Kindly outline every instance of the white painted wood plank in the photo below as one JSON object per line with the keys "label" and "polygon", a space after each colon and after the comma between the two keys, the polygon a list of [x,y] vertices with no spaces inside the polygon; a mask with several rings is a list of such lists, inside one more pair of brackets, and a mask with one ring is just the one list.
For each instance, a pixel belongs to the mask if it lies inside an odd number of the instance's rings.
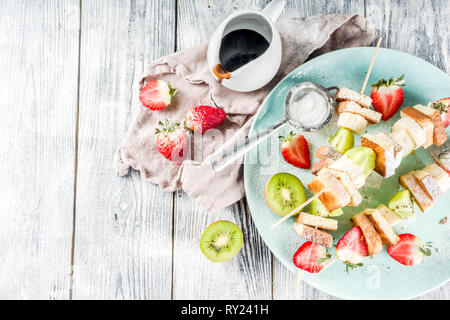
{"label": "white painted wood plank", "polygon": [[450,27],[448,21],[448,17],[450,13],[450,6],[447,0],[408,1],[400,0],[387,0],[383,1],[367,0],[367,14],[384,37],[382,46],[402,51],[415,55],[435,65],[448,73],[450,72]]}
{"label": "white painted wood plank", "polygon": [[75,267],[73,299],[171,299],[172,234],[172,194],[163,192],[156,186],[144,181],[136,171],[123,178],[115,177],[112,166],[114,153],[141,106],[138,97],[137,82],[145,64],[163,55],[171,53],[174,49],[175,11],[174,1],[162,0],[158,1],[84,0],[82,8],[81,82],[80,107],[79,148],[75,250]]}
{"label": "white painted wood plank", "polygon": [[[387,0],[383,2],[372,0],[367,0],[367,14],[373,21],[377,28],[384,37],[383,46],[412,54],[421,58],[435,65],[448,73],[450,72],[450,29],[448,21],[450,14],[450,7],[447,0],[427,1],[413,1]],[[446,300],[450,299],[450,282],[440,288],[434,291],[420,297],[417,299]]]}
{"label": "white painted wood plank", "polygon": [[[257,232],[243,201],[222,210],[215,214],[208,214],[184,193],[179,192],[175,199],[174,230],[174,299],[271,299],[272,295],[271,290],[271,256]],[[262,7],[258,1],[200,1],[178,0],[178,49],[190,47],[206,41],[220,21],[229,13],[238,8],[253,7]],[[209,224],[218,220],[228,220],[236,223],[244,231],[244,243],[241,252],[233,259],[224,263],[212,263],[204,257],[199,248],[199,241],[202,233]]]}
{"label": "white painted wood plank", "polygon": [[[273,270],[273,295],[275,300],[280,299],[320,300],[332,300],[336,298],[312,287],[303,281],[294,295],[295,284],[297,275],[292,273],[274,257]],[[323,14],[359,14],[364,17],[364,1],[352,1],[338,0],[328,1],[324,0],[316,1],[303,0],[301,1],[297,0],[295,1],[288,1],[288,7],[281,17],[294,17],[309,16]]]}
{"label": "white painted wood plank", "polygon": [[0,126],[0,182],[0,299],[68,299],[69,293],[72,235],[76,113],[77,100],[79,4],[78,0],[38,2],[34,1],[2,0],[0,19]]}

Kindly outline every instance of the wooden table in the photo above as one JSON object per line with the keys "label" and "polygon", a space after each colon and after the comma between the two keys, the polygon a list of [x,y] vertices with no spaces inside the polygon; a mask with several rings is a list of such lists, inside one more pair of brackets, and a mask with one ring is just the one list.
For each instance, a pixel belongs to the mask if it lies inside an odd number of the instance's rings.
{"label": "wooden table", "polygon": [[[135,172],[124,178],[115,177],[112,167],[113,154],[141,106],[138,100],[137,80],[145,65],[156,58],[206,41],[219,22],[232,11],[245,7],[263,8],[269,1],[183,0],[0,0],[0,238],[0,298],[29,299],[335,299],[303,283],[297,297],[293,296],[295,277],[274,258],[257,233],[244,200],[214,215],[208,215],[183,192],[163,193],[158,187],[146,182]],[[284,17],[339,13],[344,14],[357,13],[369,18],[384,37],[384,46],[414,54],[449,72],[450,68],[449,6],[447,0],[426,1],[376,0],[289,0]],[[245,240],[241,253],[228,263],[214,264],[205,259],[199,249],[199,237],[208,224],[220,218],[235,221],[244,231]],[[450,299],[450,283],[422,297],[429,299]]]}

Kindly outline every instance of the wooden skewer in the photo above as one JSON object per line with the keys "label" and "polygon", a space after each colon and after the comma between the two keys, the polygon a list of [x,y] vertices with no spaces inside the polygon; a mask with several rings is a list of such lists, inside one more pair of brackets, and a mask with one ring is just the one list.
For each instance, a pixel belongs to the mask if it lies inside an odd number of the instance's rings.
{"label": "wooden skewer", "polygon": [[[297,277],[294,291],[294,295],[296,295],[297,292],[300,284],[303,278],[304,272],[303,270],[300,270]],[[320,273],[324,271],[329,268],[332,264],[338,260],[338,258],[337,256],[333,258],[333,259],[326,263],[326,264],[323,269],[318,273]]]}
{"label": "wooden skewer", "polygon": [[333,258],[333,259],[326,263],[326,265],[324,267],[319,273],[324,271],[329,268],[332,264],[338,260],[338,257],[337,256]]}
{"label": "wooden skewer", "polygon": [[305,207],[314,200],[318,198],[325,190],[325,189],[319,192],[298,207],[291,211],[291,212],[284,216],[273,224],[271,225],[269,229],[272,230],[273,230],[279,225],[285,221],[289,218],[297,213]]}
{"label": "wooden skewer", "polygon": [[300,284],[302,280],[304,273],[303,269],[302,271],[301,269],[298,273],[295,286],[294,291],[294,296],[295,296],[298,290]]}
{"label": "wooden skewer", "polygon": [[372,60],[365,78],[360,94],[363,94],[365,90],[366,86],[372,70],[376,57],[381,44],[383,38],[381,36],[378,40]]}

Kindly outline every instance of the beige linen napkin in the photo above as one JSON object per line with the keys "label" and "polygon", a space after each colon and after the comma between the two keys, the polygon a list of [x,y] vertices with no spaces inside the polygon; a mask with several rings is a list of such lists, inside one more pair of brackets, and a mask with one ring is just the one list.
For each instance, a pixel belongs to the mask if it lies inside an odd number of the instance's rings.
{"label": "beige linen napkin", "polygon": [[[251,125],[253,117],[264,98],[281,78],[293,70],[309,58],[327,52],[343,48],[371,45],[375,38],[375,32],[371,23],[357,15],[348,16],[342,15],[328,15],[281,20],[276,24],[282,38],[283,52],[281,67],[276,77],[262,89],[249,93],[234,92],[220,85],[211,74],[208,68],[206,56],[207,43],[160,58],[147,66],[140,82],[140,89],[150,79],[162,79],[171,83],[178,91],[170,106],[161,111],[151,111],[143,107],[115,155],[114,166],[117,175],[122,176],[127,174],[130,167],[140,171],[145,179],[160,186],[165,191],[173,191],[182,189],[191,197],[197,200],[207,211],[214,212],[239,200],[245,195],[241,165],[232,165],[222,172],[215,172],[209,164],[202,164],[202,160],[223,145],[225,135],[228,144],[245,138]],[[183,121],[186,113],[191,107],[205,104],[223,108],[227,114],[227,120],[216,129],[208,131],[202,136],[197,134],[191,138],[191,159],[178,166],[165,159],[155,148],[155,129],[159,120],[167,118]]]}

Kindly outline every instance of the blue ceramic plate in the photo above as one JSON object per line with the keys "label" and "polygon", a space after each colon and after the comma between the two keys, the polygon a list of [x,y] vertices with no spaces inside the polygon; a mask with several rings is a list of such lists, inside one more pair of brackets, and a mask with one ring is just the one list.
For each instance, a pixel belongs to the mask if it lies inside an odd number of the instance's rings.
{"label": "blue ceramic plate", "polygon": [[[445,283],[450,277],[450,224],[439,224],[440,220],[449,214],[450,201],[448,192],[425,215],[416,207],[416,216],[394,227],[398,233],[411,233],[420,237],[424,242],[431,241],[434,247],[433,254],[422,263],[412,267],[403,266],[391,258],[385,250],[372,258],[365,258],[364,266],[346,273],[344,264],[338,261],[319,275],[307,274],[302,279],[314,287],[337,297],[353,299],[402,299],[411,298],[425,293]],[[246,155],[244,176],[248,203],[257,228],[263,239],[276,257],[292,272],[298,272],[292,261],[293,254],[303,242],[293,230],[293,218],[273,231],[269,231],[269,226],[280,218],[265,205],[264,187],[268,179],[274,174],[280,172],[289,172],[299,177],[305,186],[314,178],[309,170],[304,170],[291,166],[283,160],[279,149],[278,134],[274,134],[271,141],[267,140]],[[284,111],[284,101],[286,94],[291,87],[300,82],[309,81],[315,82],[325,87],[344,86],[359,91],[361,87],[370,61],[374,52],[374,48],[352,48],[325,54],[300,66],[277,85],[263,103],[252,126],[251,135],[256,130],[265,128],[281,119]],[[365,93],[370,96],[371,84],[382,78],[396,77],[405,74],[406,81],[404,106],[428,103],[450,95],[450,77],[434,66],[416,57],[401,52],[385,49],[380,49]],[[344,214],[339,219],[339,231],[332,233],[336,242],[350,227],[349,218],[365,208],[373,208],[382,203],[387,204],[390,197],[399,190],[398,177],[412,169],[419,169],[432,162],[427,150],[420,148],[416,153],[405,158],[393,177],[383,179],[377,188],[377,180],[371,182],[371,187],[362,187],[361,192],[365,200],[358,208],[344,208]],[[331,135],[337,130],[335,114],[330,124],[319,132],[303,133],[309,142],[313,162],[318,160],[313,156],[317,147],[326,144]],[[383,130],[389,133],[393,123],[399,119],[399,112],[393,118],[386,122],[368,127],[368,132]],[[280,133],[285,134],[294,129],[286,128]],[[360,145],[359,137],[355,140],[355,145]],[[308,198],[311,193],[306,189]]]}

